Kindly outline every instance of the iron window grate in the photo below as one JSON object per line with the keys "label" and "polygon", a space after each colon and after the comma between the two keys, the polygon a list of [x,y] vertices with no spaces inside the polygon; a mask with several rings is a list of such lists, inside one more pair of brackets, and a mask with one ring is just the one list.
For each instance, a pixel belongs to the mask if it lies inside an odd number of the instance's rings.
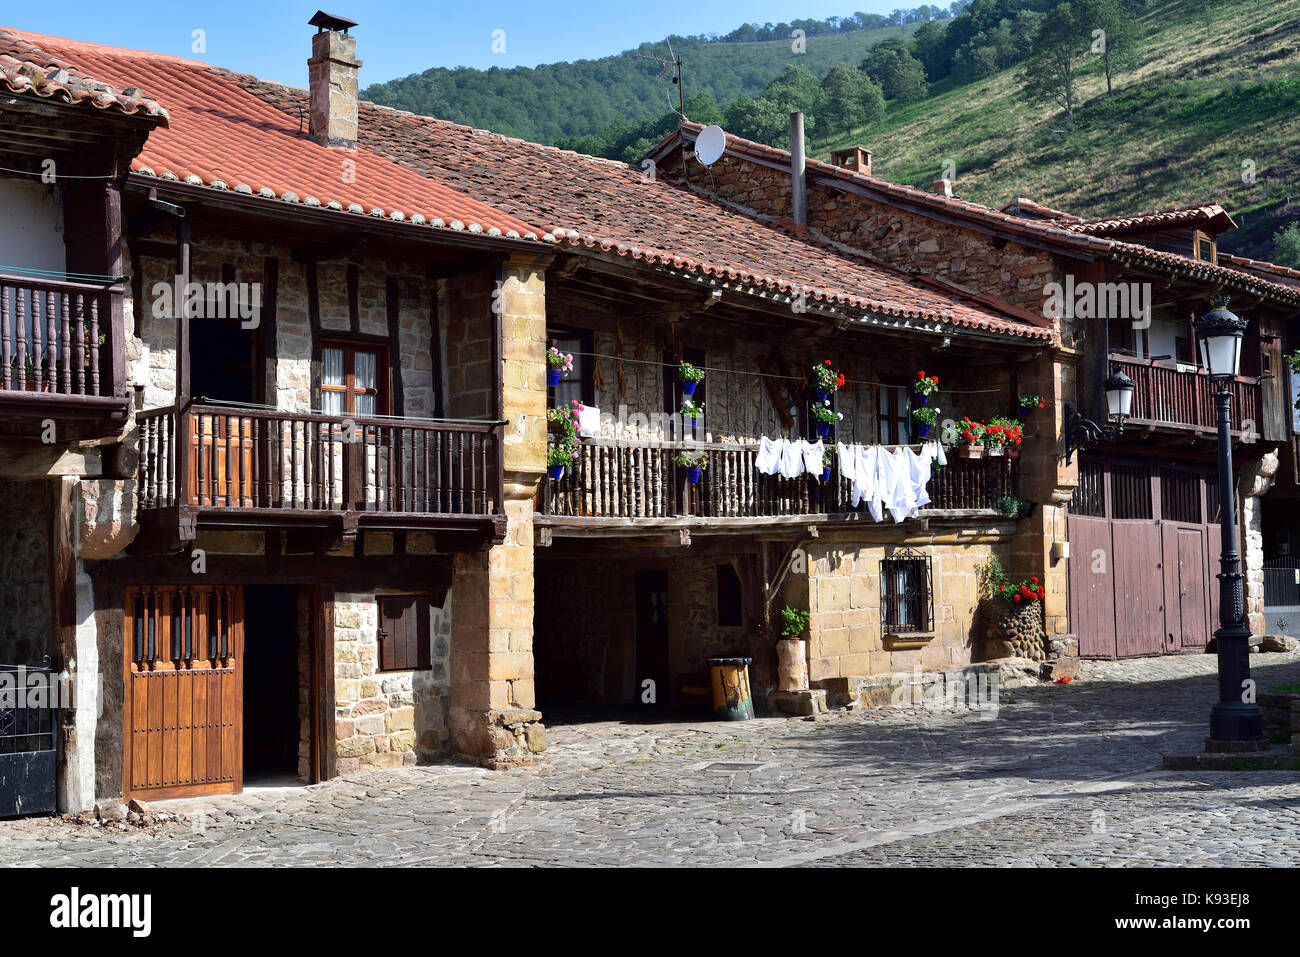
{"label": "iron window grate", "polygon": [[882,630],[886,634],[931,633],[934,627],[932,561],[929,555],[908,547],[903,547],[895,550],[880,563]]}

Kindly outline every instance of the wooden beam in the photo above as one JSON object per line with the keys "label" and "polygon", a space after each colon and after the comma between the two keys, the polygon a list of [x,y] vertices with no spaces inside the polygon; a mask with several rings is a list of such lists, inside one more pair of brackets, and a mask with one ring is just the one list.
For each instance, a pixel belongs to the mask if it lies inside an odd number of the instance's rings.
{"label": "wooden beam", "polygon": [[[181,301],[175,302],[177,355],[176,360],[176,387],[178,408],[183,408],[191,399],[191,359],[190,322],[183,296]],[[187,217],[177,222],[176,275],[180,277],[181,289],[186,289],[190,280],[191,264],[191,226]],[[181,475],[185,474],[186,469],[180,468]]]}
{"label": "wooden beam", "polygon": [[308,313],[311,341],[310,378],[311,398],[309,405],[313,404],[316,396],[320,394],[322,353],[321,346],[321,324],[318,277],[316,263],[307,261],[304,265],[308,298]]}
{"label": "wooden beam", "polygon": [[[360,330],[359,283],[359,267],[354,263],[348,263],[346,270],[346,280],[349,314],[349,326],[351,333],[358,334]],[[389,282],[393,281],[390,277]]]}
{"label": "wooden beam", "polygon": [[400,319],[401,305],[399,283],[395,277],[389,276],[386,282],[386,317],[390,341],[389,352],[389,364],[391,380],[391,415],[404,416],[404,393],[400,331]]}

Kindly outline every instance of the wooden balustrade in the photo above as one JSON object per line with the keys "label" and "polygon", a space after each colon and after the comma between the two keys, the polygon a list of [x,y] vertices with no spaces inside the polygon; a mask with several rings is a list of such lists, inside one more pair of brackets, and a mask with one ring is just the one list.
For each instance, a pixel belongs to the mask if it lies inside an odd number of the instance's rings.
{"label": "wooden balustrade", "polygon": [[[1110,362],[1135,381],[1131,421],[1155,425],[1214,430],[1217,426],[1212,384],[1205,371],[1184,371],[1144,359],[1112,355]],[[1232,395],[1231,410],[1233,431],[1241,431],[1243,422],[1252,422],[1257,431],[1260,426],[1260,388],[1257,380],[1239,377],[1231,385]]]}
{"label": "wooden balustrade", "polygon": [[119,327],[122,287],[4,275],[0,275],[0,389],[65,395],[112,396],[116,389],[125,395],[125,383],[111,382],[114,363],[105,358],[124,347]]}
{"label": "wooden balustrade", "polygon": [[[790,480],[759,473],[755,467],[757,445],[732,443],[632,443],[606,439],[584,439],[579,446],[579,456],[560,480],[547,480],[541,498],[541,514],[560,517],[635,519],[690,517],[726,519],[756,519],[808,515],[845,514],[853,511],[851,483],[840,475],[837,463],[828,481],[807,474]],[[1017,493],[1018,461],[1006,456],[974,460],[957,458],[954,450],[947,467],[934,469],[928,488],[932,499],[929,510],[996,510],[1003,496]],[[708,452],[709,462],[698,484],[689,483],[685,469],[675,465],[672,458],[687,449]]]}
{"label": "wooden balustrade", "polygon": [[501,428],[496,424],[389,418],[355,418],[248,408],[192,404],[178,417],[175,406],[139,413],[140,443],[139,484],[142,510],[184,506],[199,508],[329,512],[349,511],[468,517],[499,515],[501,510],[500,457]]}

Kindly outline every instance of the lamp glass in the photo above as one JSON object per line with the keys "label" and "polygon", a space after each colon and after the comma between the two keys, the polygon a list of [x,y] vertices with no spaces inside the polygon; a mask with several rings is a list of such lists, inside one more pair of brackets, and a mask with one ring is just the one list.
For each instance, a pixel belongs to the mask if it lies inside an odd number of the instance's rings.
{"label": "lamp glass", "polygon": [[1210,376],[1215,379],[1224,379],[1236,377],[1239,371],[1242,335],[1228,332],[1203,336],[1200,340],[1200,348],[1202,361]]}
{"label": "lamp glass", "polygon": [[1130,417],[1131,412],[1134,387],[1131,383],[1125,386],[1113,387],[1106,390],[1109,417],[1113,419]]}

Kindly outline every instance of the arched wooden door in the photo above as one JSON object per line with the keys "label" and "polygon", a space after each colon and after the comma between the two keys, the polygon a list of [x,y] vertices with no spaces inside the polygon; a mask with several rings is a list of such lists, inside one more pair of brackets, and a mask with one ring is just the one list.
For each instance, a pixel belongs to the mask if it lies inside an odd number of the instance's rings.
{"label": "arched wooden door", "polygon": [[157,799],[237,792],[242,789],[242,668],[244,633],[243,590],[237,586],[186,586],[150,585],[127,587],[123,664],[125,672],[123,798]]}

